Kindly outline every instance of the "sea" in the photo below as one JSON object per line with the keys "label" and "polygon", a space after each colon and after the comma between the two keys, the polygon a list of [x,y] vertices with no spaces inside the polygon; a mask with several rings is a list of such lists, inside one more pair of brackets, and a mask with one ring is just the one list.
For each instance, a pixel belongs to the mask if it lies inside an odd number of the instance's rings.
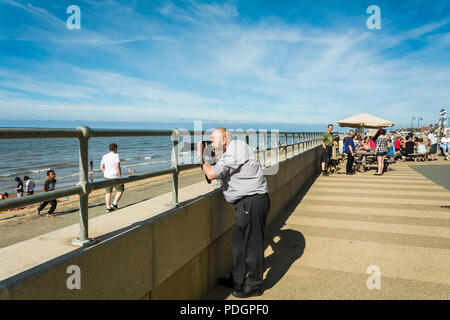
{"label": "sea", "polygon": [[[57,187],[76,185],[79,179],[79,143],[77,138],[41,138],[37,139],[0,139],[0,193],[15,193],[16,184],[15,177],[21,177],[28,176],[34,180],[37,190],[41,190],[46,178],[46,172],[52,168],[56,173]],[[158,137],[124,137],[90,138],[88,151],[89,159],[93,161],[93,172],[90,178],[94,181],[103,180],[100,164],[102,156],[109,152],[108,148],[111,143],[116,143],[121,162],[122,174],[125,178],[133,170],[137,174],[171,167],[171,155],[172,145],[170,136],[160,136]],[[76,128],[82,125],[86,125],[93,129],[151,129],[170,130],[174,128],[182,128],[188,130],[193,130],[198,127],[199,123],[189,122],[105,122],[76,120],[72,121],[46,120],[0,120],[0,128]],[[260,129],[286,131],[308,131],[312,132],[325,131],[326,125],[259,123],[225,123],[203,122],[201,126],[203,130],[214,128],[221,126],[231,129],[254,129],[257,133]],[[194,153],[186,148],[183,143],[180,143],[179,155],[180,164],[193,163]],[[272,144],[269,136],[268,145]]]}

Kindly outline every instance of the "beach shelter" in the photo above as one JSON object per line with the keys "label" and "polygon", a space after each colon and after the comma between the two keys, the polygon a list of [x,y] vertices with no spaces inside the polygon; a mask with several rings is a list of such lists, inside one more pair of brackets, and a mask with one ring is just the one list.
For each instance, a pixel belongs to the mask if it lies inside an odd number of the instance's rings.
{"label": "beach shelter", "polygon": [[381,128],[394,126],[393,122],[376,117],[375,116],[363,113],[363,114],[358,115],[345,119],[336,122],[342,127],[346,127],[357,128],[361,130],[368,128],[371,129],[377,129]]}

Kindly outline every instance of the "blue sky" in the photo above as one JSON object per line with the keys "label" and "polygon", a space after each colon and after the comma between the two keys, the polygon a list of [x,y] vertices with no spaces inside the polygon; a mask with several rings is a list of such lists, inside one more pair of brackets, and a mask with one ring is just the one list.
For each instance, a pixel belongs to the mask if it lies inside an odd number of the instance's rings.
{"label": "blue sky", "polygon": [[[267,1],[259,0],[209,1],[123,1],[105,0],[37,1],[0,0],[0,113],[3,119],[27,119],[152,122],[159,121],[201,120],[219,122],[273,122],[318,124],[332,122],[364,112],[394,121],[398,125],[410,125],[412,116],[422,116],[424,124],[437,122],[441,106],[450,106],[450,1],[319,1]],[[81,10],[81,30],[69,30],[66,25],[68,5],[77,4]],[[380,6],[382,30],[369,30],[366,25],[368,5]]]}

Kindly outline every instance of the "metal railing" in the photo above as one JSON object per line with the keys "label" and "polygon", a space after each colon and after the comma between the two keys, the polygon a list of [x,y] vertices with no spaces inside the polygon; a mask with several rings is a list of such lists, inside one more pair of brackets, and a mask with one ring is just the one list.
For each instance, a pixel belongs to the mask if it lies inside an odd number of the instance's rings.
{"label": "metal railing", "polygon": [[[93,244],[96,240],[88,238],[88,197],[92,191],[120,184],[124,184],[167,174],[172,174],[172,201],[169,205],[178,206],[178,176],[181,171],[190,169],[198,166],[198,164],[189,164],[179,165],[178,158],[178,146],[180,134],[180,129],[166,130],[122,130],[92,129],[83,125],[75,129],[36,129],[14,128],[0,128],[0,139],[45,138],[79,138],[79,181],[77,185],[17,198],[0,201],[0,211],[38,203],[69,196],[79,195],[80,229],[79,238],[73,240],[72,245],[85,246]],[[126,177],[93,182],[88,182],[88,142],[90,138],[97,137],[141,137],[144,136],[171,136],[172,145],[171,162],[171,167],[164,169]],[[302,153],[315,147],[320,144],[321,134],[316,132],[281,132],[275,131],[275,141],[279,141],[276,146],[267,147],[267,130],[260,134],[263,144],[263,148],[258,147],[256,151],[263,167],[265,167],[268,151],[284,148],[285,160],[289,159],[287,148],[292,147],[291,156]],[[243,131],[246,142],[249,143],[249,137],[256,132]],[[182,131],[190,135],[204,134],[202,132]],[[284,144],[279,140],[279,136],[283,136]],[[288,144],[288,136],[292,141]]]}

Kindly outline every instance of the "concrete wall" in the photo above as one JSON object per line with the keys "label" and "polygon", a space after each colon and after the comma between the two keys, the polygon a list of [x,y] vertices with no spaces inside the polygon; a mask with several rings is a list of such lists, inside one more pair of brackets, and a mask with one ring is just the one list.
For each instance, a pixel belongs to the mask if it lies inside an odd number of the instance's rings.
{"label": "concrete wall", "polygon": [[[232,267],[231,232],[234,223],[235,215],[233,207],[225,202],[222,194],[218,189],[200,197],[188,205],[171,210],[103,236],[101,242],[91,247],[76,249],[6,279],[0,282],[0,299],[199,299],[212,287],[216,284],[217,278],[226,274]],[[278,175],[267,176],[269,185],[271,201],[268,224],[282,211],[284,206],[297,194],[307,180],[320,170],[320,146],[280,163]],[[78,265],[81,271],[81,290],[68,290],[66,283],[69,276],[66,271],[69,265]],[[139,210],[139,204],[134,206],[134,210]],[[0,252],[0,258],[8,258]]]}

